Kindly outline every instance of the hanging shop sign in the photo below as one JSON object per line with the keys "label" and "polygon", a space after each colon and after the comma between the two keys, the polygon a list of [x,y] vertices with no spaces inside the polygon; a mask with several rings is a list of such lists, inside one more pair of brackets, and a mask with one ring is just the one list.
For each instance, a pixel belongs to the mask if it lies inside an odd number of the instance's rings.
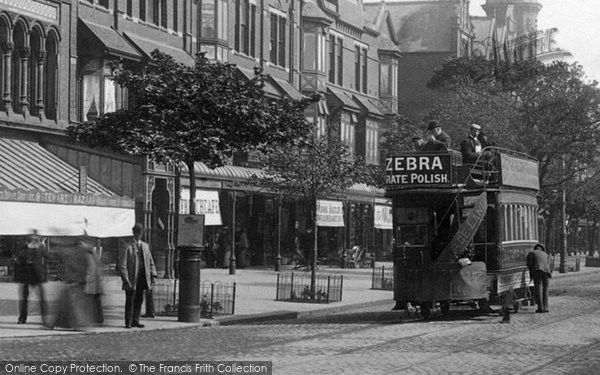
{"label": "hanging shop sign", "polygon": [[[196,214],[205,216],[204,226],[213,226],[222,225],[219,196],[218,191],[213,191],[196,189],[195,206]],[[186,187],[182,187],[180,193],[179,214],[189,214],[190,194],[190,190]]]}
{"label": "hanging shop sign", "polygon": [[440,185],[447,185],[451,183],[452,169],[452,160],[450,154],[416,154],[412,155],[393,156],[386,158],[386,174],[385,179],[388,186]]}
{"label": "hanging shop sign", "polygon": [[341,201],[317,200],[317,225],[324,227],[344,227],[343,210],[343,205]]}
{"label": "hanging shop sign", "polygon": [[392,218],[392,207],[383,205],[375,205],[374,216],[374,227],[377,229],[389,229],[389,230],[393,229]]}

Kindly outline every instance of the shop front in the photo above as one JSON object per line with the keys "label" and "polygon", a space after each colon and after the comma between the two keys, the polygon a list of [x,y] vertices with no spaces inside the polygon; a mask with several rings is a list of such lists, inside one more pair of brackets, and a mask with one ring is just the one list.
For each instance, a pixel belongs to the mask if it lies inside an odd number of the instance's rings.
{"label": "shop front", "polygon": [[10,276],[12,269],[12,259],[17,251],[25,244],[26,236],[35,233],[47,238],[45,242],[50,254],[50,270],[55,271],[57,255],[63,248],[76,246],[76,238],[85,235],[98,238],[98,245],[107,250],[103,254],[104,264],[116,264],[116,250],[118,246],[118,238],[131,236],[131,229],[135,222],[134,201],[126,197],[121,197],[98,182],[88,177],[85,166],[77,169],[62,161],[38,143],[30,140],[0,138],[0,159],[4,162],[0,182],[0,263],[0,276]]}

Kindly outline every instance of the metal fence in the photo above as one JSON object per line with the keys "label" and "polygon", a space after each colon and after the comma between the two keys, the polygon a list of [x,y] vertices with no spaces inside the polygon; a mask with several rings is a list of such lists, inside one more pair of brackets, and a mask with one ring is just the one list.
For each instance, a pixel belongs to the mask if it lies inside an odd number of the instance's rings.
{"label": "metal fence", "polygon": [[[235,308],[236,283],[230,284],[206,280],[201,282],[200,289],[201,300],[200,305],[202,318],[211,318],[215,315],[234,315]],[[156,315],[177,315],[178,311],[178,300],[179,296],[178,287],[178,279],[164,279],[158,281],[153,287],[153,297]]]}
{"label": "metal fence", "polygon": [[394,290],[394,278],[393,267],[387,267],[383,266],[379,268],[373,268],[372,279],[372,289],[389,290]]}
{"label": "metal fence", "polygon": [[305,302],[319,303],[340,302],[342,299],[343,279],[343,275],[316,275],[314,293],[311,292],[311,279],[310,274],[301,274],[290,272],[292,273],[281,273],[277,275],[277,282],[276,301],[282,301]]}

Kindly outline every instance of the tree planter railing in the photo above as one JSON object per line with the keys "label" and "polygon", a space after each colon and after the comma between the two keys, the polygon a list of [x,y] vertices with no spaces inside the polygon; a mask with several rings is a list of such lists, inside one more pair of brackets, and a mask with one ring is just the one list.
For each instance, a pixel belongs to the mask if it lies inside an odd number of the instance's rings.
{"label": "tree planter railing", "polygon": [[[200,290],[201,296],[200,306],[202,318],[211,318],[215,315],[233,315],[235,310],[236,283],[230,284],[205,280],[201,282]],[[165,279],[163,280],[158,280],[156,285],[153,286],[153,297],[156,315],[178,315],[178,310],[179,296],[177,279],[173,280]]]}
{"label": "tree planter railing", "polygon": [[343,275],[316,275],[314,293],[311,293],[311,279],[310,274],[300,274],[292,272],[290,273],[281,273],[277,275],[277,284],[276,301],[283,301],[319,303],[340,302],[342,299],[343,279]]}
{"label": "tree planter railing", "polygon": [[393,267],[386,268],[383,266],[379,268],[373,268],[372,279],[372,289],[387,290],[394,290],[394,280]]}

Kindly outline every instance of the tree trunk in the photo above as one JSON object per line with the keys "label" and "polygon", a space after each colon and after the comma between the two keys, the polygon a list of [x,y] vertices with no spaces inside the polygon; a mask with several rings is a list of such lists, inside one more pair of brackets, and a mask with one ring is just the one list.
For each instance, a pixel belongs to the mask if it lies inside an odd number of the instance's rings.
{"label": "tree trunk", "polygon": [[596,244],[597,223],[597,220],[594,220],[592,226],[589,230],[589,240],[588,255],[590,256],[594,256]]}
{"label": "tree trunk", "polygon": [[318,248],[317,250],[318,244],[318,236],[317,229],[318,231],[317,220],[317,215],[316,198],[311,200],[310,216],[311,216],[313,224],[313,237],[314,235],[313,248],[312,260],[311,269],[311,284],[310,288],[311,298],[315,299],[316,285],[316,271]]}

